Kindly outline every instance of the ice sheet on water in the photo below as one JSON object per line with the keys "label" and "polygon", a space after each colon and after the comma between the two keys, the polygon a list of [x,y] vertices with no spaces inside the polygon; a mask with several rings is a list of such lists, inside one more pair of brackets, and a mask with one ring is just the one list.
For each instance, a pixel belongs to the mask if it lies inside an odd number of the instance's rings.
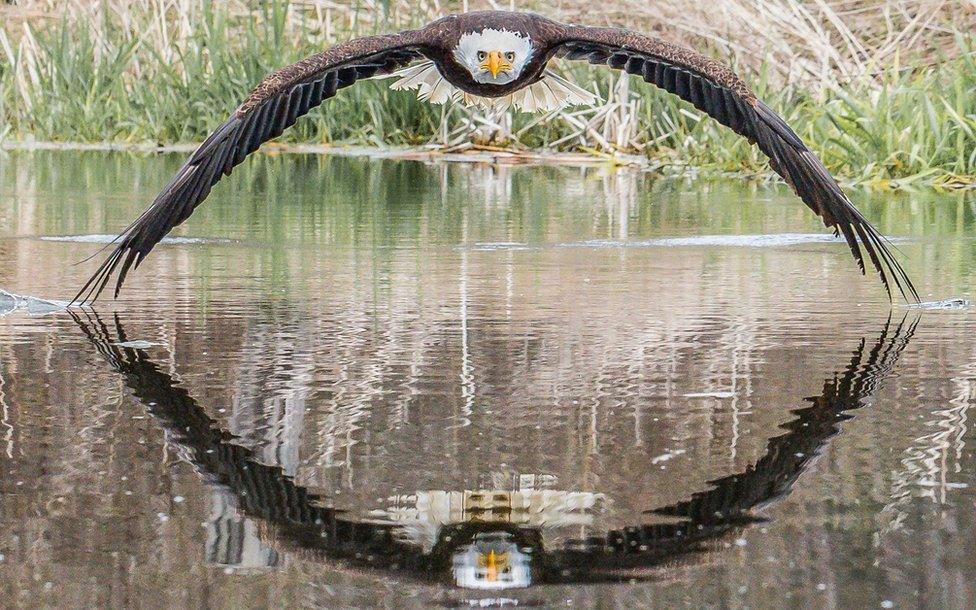
{"label": "ice sheet on water", "polygon": [[786,233],[782,234],[724,235],[706,235],[679,237],[656,238],[644,240],[625,241],[603,240],[591,240],[566,244],[561,247],[590,247],[594,248],[619,247],[639,248],[646,247],[720,246],[733,247],[779,247],[807,243],[823,243],[844,242],[843,237],[836,237],[830,234],[805,234]]}
{"label": "ice sheet on water", "polygon": [[912,309],[933,310],[964,310],[969,309],[973,306],[973,302],[964,298],[951,298],[942,300],[925,302],[907,305],[907,307]]}
{"label": "ice sheet on water", "polygon": [[683,394],[683,397],[690,398],[715,398],[722,399],[735,397],[735,392],[729,391],[713,391],[711,392],[703,392],[687,393]]}
{"label": "ice sheet on water", "polygon": [[655,457],[651,458],[651,464],[655,465],[664,462],[668,461],[680,455],[684,454],[687,451],[683,449],[677,449],[673,450],[669,450],[663,454],[659,455]]}
{"label": "ice sheet on water", "polygon": [[18,311],[25,311],[31,315],[43,315],[66,310],[69,306],[68,302],[62,301],[43,299],[31,296],[20,295],[8,292],[0,289],[0,316],[6,315]]}
{"label": "ice sheet on water", "polygon": [[[106,244],[110,243],[117,239],[118,235],[88,234],[87,235],[41,236],[39,239],[43,241]],[[167,244],[193,244],[216,243],[227,243],[231,240],[226,239],[212,238],[202,238],[171,236],[162,238],[160,243]]]}
{"label": "ice sheet on water", "polygon": [[133,340],[131,341],[120,342],[113,344],[119,347],[125,348],[142,349],[147,349],[151,347],[164,345],[160,343],[143,340]]}
{"label": "ice sheet on water", "polygon": [[473,251],[512,251],[525,250],[542,247],[607,249],[612,248],[655,248],[678,247],[732,247],[761,248],[780,247],[810,243],[846,243],[843,238],[821,233],[813,234],[785,233],[779,234],[727,235],[708,235],[654,238],[642,240],[625,240],[599,239],[534,246],[529,244],[517,242],[479,242],[469,247]]}
{"label": "ice sheet on water", "polygon": [[529,244],[518,242],[478,242],[473,245],[471,249],[477,251],[491,251],[495,250],[514,251],[529,250],[530,248]]}
{"label": "ice sheet on water", "polygon": [[0,290],[0,315],[4,315],[16,309],[18,302],[18,298],[17,296],[2,290]]}

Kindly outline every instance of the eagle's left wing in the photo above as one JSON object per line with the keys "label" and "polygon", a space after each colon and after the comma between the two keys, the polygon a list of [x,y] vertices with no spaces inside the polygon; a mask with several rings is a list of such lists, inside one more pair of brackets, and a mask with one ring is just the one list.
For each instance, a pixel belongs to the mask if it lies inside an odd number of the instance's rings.
{"label": "eagle's left wing", "polygon": [[805,204],[819,216],[827,227],[844,236],[862,272],[866,269],[861,248],[866,252],[890,295],[892,281],[906,299],[920,300],[912,282],[886,245],[884,238],[853,205],[823,164],[781,117],[760,100],[728,67],[687,48],[626,30],[552,24],[551,43],[557,45],[556,55],[573,60],[585,60],[640,76],[646,81],[680,97],[754,143],[769,157],[771,166],[794,190]]}

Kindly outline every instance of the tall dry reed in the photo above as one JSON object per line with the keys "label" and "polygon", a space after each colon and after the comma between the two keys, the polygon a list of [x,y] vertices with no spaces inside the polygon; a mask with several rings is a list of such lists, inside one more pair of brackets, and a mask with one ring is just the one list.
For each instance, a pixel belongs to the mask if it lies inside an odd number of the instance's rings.
{"label": "tall dry reed", "polygon": [[[747,81],[788,118],[835,169],[854,179],[890,184],[892,180],[966,184],[976,172],[976,80],[973,60],[976,0],[730,0],[710,4],[683,0],[620,0],[598,6],[582,0],[520,1],[409,0],[218,2],[208,0],[22,0],[14,5],[0,5],[0,138],[171,143],[201,139],[266,72],[351,36],[414,26],[449,12],[487,8],[524,8],[574,22],[623,25],[694,46],[734,64]],[[285,136],[290,140],[408,145],[433,142],[457,147],[473,141],[500,142],[516,146],[638,151],[676,163],[696,163],[722,169],[765,167],[754,150],[687,105],[636,81],[588,66],[565,66],[579,82],[602,93],[602,106],[565,111],[554,117],[491,114],[461,107],[441,108],[418,103],[410,94],[390,92],[383,83],[365,83],[344,92]]]}

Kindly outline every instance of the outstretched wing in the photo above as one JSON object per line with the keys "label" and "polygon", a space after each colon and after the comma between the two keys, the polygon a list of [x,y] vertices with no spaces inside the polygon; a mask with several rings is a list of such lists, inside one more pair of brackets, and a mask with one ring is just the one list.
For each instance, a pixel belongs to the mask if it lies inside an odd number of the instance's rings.
{"label": "outstretched wing", "polygon": [[114,293],[116,297],[130,268],[137,267],[157,243],[175,227],[185,221],[210,192],[212,186],[265,142],[278,136],[300,117],[357,80],[394,71],[422,57],[421,52],[432,31],[430,27],[421,30],[406,31],[398,34],[355,39],[304,59],[266,77],[227,120],[211,134],[189,158],[144,213],[131,224],[116,240],[117,246],[74,298],[77,303],[93,302],[105,287],[114,272],[119,271]]}
{"label": "outstretched wing", "polygon": [[822,163],[780,116],[763,103],[729,68],[690,49],[621,29],[566,26],[554,36],[559,45],[557,56],[600,64],[641,76],[644,80],[680,97],[754,143],[769,157],[772,169],[785,179],[805,204],[819,216],[827,227],[844,236],[861,270],[865,271],[863,247],[891,297],[890,281],[894,283],[905,299],[919,300],[914,286],[885,243],[885,239],[854,206]]}

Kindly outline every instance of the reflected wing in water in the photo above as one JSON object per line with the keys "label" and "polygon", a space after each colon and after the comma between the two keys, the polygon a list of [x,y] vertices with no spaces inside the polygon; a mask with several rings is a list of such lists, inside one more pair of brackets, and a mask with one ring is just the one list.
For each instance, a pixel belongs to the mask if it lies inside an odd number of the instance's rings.
{"label": "reflected wing in water", "polygon": [[763,520],[753,511],[790,493],[796,480],[839,431],[839,423],[851,418],[892,371],[897,360],[913,336],[917,321],[887,324],[872,344],[863,338],[843,372],[825,380],[821,395],[807,399],[810,404],[793,412],[795,417],[782,427],[786,432],[769,440],[763,456],[744,471],[712,482],[713,488],[693,494],[689,500],[650,511],[679,519],[672,524],[640,524],[572,543],[561,549],[543,549],[540,529],[507,523],[464,521],[443,526],[429,553],[399,535],[395,524],[355,521],[322,504],[324,500],[298,484],[279,467],[264,465],[230,433],[219,428],[208,412],[140,349],[120,346],[127,338],[116,315],[114,333],[92,312],[84,316],[71,312],[84,334],[119,374],[139,402],[206,479],[231,495],[244,513],[268,524],[275,546],[303,550],[326,561],[337,561],[356,569],[389,570],[421,580],[446,580],[465,587],[496,589],[548,582],[599,582],[646,577],[651,568],[683,559],[691,560],[749,524]]}
{"label": "reflected wing in water", "polygon": [[890,319],[872,345],[863,337],[843,373],[826,379],[820,396],[806,398],[810,405],[793,411],[795,418],[781,426],[787,432],[769,440],[763,456],[746,470],[711,482],[713,489],[696,493],[687,501],[649,511],[654,514],[682,518],[678,523],[639,526],[611,532],[606,539],[591,543],[591,555],[606,555],[593,565],[605,570],[635,569],[649,565],[643,555],[667,559],[676,555],[708,550],[709,543],[747,525],[763,520],[754,511],[789,494],[797,479],[840,430],[840,423],[853,418],[852,411],[861,408],[893,370],[899,357],[913,336],[918,322],[917,318],[908,323],[906,318],[892,328]]}
{"label": "reflected wing in water", "polygon": [[297,547],[339,559],[376,550],[374,565],[380,567],[389,563],[399,563],[408,567],[416,555],[413,548],[397,542],[392,535],[392,528],[342,519],[339,511],[323,506],[320,498],[294,482],[280,467],[261,464],[251,450],[235,442],[236,437],[220,428],[199,404],[149,357],[145,350],[118,346],[128,340],[117,316],[115,320],[115,338],[97,314],[91,313],[84,318],[76,312],[70,312],[86,336],[124,380],[133,395],[179,447],[182,453],[208,481],[220,486],[234,495],[238,506],[247,515],[265,521],[276,529],[276,537],[287,547]]}

